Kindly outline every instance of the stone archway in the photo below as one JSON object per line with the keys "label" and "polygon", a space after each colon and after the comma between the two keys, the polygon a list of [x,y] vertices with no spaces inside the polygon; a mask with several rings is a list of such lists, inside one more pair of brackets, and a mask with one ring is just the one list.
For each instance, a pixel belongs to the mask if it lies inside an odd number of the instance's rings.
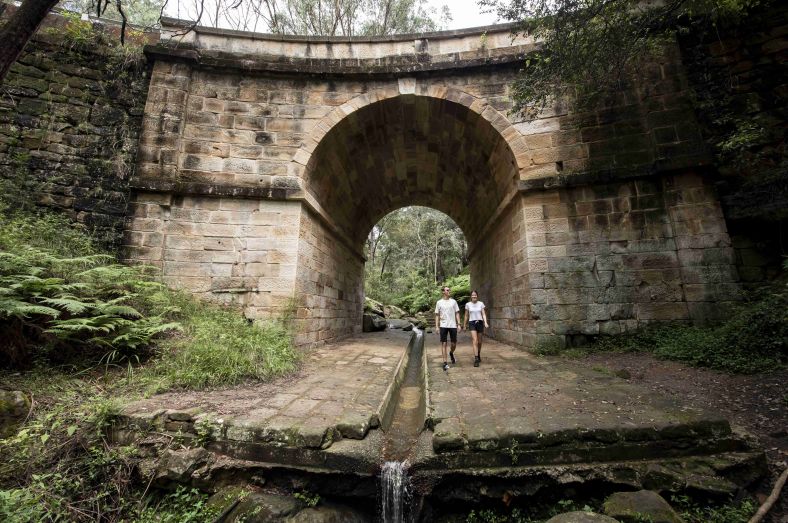
{"label": "stone archway", "polygon": [[[352,262],[354,253],[359,253],[367,234],[377,221],[390,212],[406,205],[421,205],[435,208],[454,219],[466,235],[472,250],[505,232],[489,227],[515,191],[519,173],[516,157],[503,135],[484,114],[493,115],[500,128],[507,129],[508,120],[482,103],[480,112],[446,97],[399,94],[365,105],[349,103],[355,109],[325,132],[307,160],[303,177],[305,190],[328,219],[322,220],[305,215],[302,223],[307,231],[320,231],[300,254],[297,284],[302,301],[299,309],[300,331],[311,343],[326,335],[331,339],[358,331],[360,325],[363,285],[363,262]],[[330,250],[319,249],[320,237],[330,236],[325,223],[345,242],[334,242]],[[492,275],[477,271],[473,276],[474,282],[483,288]],[[508,281],[514,274],[497,274]],[[328,302],[332,307],[319,306]]]}

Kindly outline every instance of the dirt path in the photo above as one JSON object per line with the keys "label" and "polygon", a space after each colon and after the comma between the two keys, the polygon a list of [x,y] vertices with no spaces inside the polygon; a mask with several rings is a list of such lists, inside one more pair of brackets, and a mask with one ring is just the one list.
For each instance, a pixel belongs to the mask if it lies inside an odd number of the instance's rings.
{"label": "dirt path", "polygon": [[[615,353],[600,353],[590,355],[582,359],[590,367],[602,372],[625,371],[629,373],[631,383],[663,395],[678,399],[689,406],[710,408],[722,414],[735,426],[740,427],[754,436],[766,450],[773,476],[775,476],[788,465],[788,369],[752,375],[731,375],[719,372],[691,367],[675,362],[657,360],[652,355],[644,353],[621,354]],[[773,510],[772,521],[783,523],[788,522],[788,491],[784,490],[778,507]],[[769,486],[775,482],[773,477]]]}

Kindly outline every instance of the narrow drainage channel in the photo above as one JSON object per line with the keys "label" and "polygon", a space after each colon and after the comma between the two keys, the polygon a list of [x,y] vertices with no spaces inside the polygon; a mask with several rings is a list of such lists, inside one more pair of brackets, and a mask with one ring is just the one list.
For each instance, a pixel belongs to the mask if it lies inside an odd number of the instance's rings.
{"label": "narrow drainage channel", "polygon": [[402,523],[408,521],[415,521],[418,517],[418,507],[413,502],[410,481],[407,474],[408,458],[414,447],[424,426],[426,411],[426,393],[423,361],[424,341],[422,330],[414,329],[413,337],[409,346],[409,354],[403,380],[395,398],[395,407],[390,426],[385,434],[382,456],[385,462],[381,471],[380,484],[380,518],[385,523]]}
{"label": "narrow drainage channel", "polygon": [[382,453],[385,461],[406,461],[424,426],[426,411],[426,405],[422,358],[423,354],[424,340],[422,331],[414,329],[414,338],[409,348],[410,352],[402,383],[395,399],[395,407],[391,423],[385,435]]}

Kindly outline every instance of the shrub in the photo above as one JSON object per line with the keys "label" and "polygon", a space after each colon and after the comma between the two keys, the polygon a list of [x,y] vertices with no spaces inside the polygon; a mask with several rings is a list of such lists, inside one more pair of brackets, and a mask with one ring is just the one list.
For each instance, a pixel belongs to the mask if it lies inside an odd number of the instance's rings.
{"label": "shrub", "polygon": [[412,314],[423,311],[430,311],[434,308],[435,303],[441,296],[441,290],[443,286],[448,285],[452,290],[452,296],[458,303],[462,311],[465,304],[470,298],[470,277],[467,273],[448,278],[445,282],[438,284],[426,284],[417,288],[409,293],[396,300],[395,304]]}
{"label": "shrub", "polygon": [[237,384],[249,380],[266,380],[292,372],[296,367],[299,357],[292,344],[292,338],[284,323],[272,322],[255,324],[248,321],[236,310],[202,302],[182,293],[172,293],[170,297],[180,310],[180,320],[183,327],[182,334],[160,341],[157,349],[158,357],[150,361],[140,372],[140,378],[153,392],[175,388],[199,389],[216,386]]}
{"label": "shrub", "polygon": [[635,332],[619,336],[601,338],[591,350],[638,351],[643,350],[653,352],[657,357],[729,372],[751,373],[773,369],[788,363],[788,289],[780,282],[774,287],[755,296],[737,308],[725,323],[713,326],[665,325],[646,327]]}
{"label": "shrub", "polygon": [[14,252],[9,252],[0,243],[0,293],[0,334],[7,340],[1,350],[11,364],[20,365],[30,360],[31,351],[40,346],[58,349],[79,347],[100,352],[100,358],[109,362],[138,358],[141,351],[150,345],[153,338],[160,334],[181,327],[170,319],[175,309],[171,307],[159,307],[157,296],[165,291],[162,285],[152,281],[147,269],[114,264],[111,255],[95,254],[70,258],[28,246],[13,246]]}

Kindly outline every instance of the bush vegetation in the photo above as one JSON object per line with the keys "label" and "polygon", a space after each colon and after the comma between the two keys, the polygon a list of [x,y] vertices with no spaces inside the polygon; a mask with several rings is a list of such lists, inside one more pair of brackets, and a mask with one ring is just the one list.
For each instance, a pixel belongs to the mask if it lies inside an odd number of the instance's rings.
{"label": "bush vegetation", "polygon": [[737,307],[724,323],[712,326],[668,325],[651,326],[624,335],[600,338],[590,349],[596,351],[650,351],[660,358],[685,362],[694,366],[700,366],[728,372],[741,373],[752,373],[774,369],[788,363],[788,287],[781,281],[751,296],[749,300]]}
{"label": "bush vegetation", "polygon": [[183,293],[169,290],[159,282],[154,267],[120,265],[111,254],[101,251],[84,231],[75,228],[62,217],[24,213],[9,214],[0,212],[0,334],[6,342],[0,348],[7,366],[29,366],[37,362],[78,364],[84,367],[100,362],[107,364],[148,362],[135,372],[137,378],[157,391],[170,388],[198,388],[236,384],[247,379],[264,380],[292,371],[298,362],[288,330],[283,323],[251,324],[236,310],[203,302]]}
{"label": "bush vegetation", "polygon": [[123,266],[112,254],[101,250],[87,233],[60,216],[0,208],[0,380],[2,388],[25,391],[32,399],[31,413],[15,435],[0,441],[0,520],[12,522],[43,521],[106,521],[171,522],[212,521],[216,516],[206,507],[206,495],[185,488],[165,495],[147,493],[135,473],[144,454],[135,445],[111,445],[104,434],[121,407],[120,398],[134,398],[140,394],[180,388],[195,389],[266,380],[294,371],[299,360],[285,322],[252,324],[239,311],[201,301],[161,285],[153,268]]}

